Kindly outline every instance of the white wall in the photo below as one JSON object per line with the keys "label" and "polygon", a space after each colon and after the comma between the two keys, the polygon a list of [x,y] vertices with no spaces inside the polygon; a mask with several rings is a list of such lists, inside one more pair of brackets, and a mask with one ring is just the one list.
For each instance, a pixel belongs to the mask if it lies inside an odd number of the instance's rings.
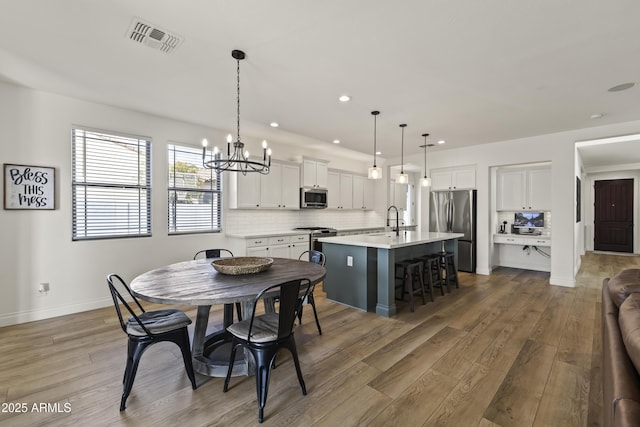
{"label": "white wall", "polygon": [[[199,146],[202,138],[207,137],[209,141],[223,141],[227,132],[201,126],[32,90],[0,82],[0,151],[3,163],[56,167],[56,209],[52,211],[16,211],[0,210],[0,225],[2,240],[0,247],[0,270],[2,274],[2,297],[0,301],[0,326],[45,318],[111,305],[105,279],[107,273],[116,272],[129,281],[142,272],[170,263],[190,259],[196,250],[208,247],[226,247],[225,233],[167,236],[166,144],[171,141]],[[71,133],[72,125],[79,125],[116,132],[152,137],[152,237],[71,242]],[[339,227],[382,226],[385,218],[373,212],[326,212],[325,221],[318,212],[230,211],[225,209],[223,230],[229,226],[248,231],[252,227],[260,231],[276,222],[279,229],[297,226],[318,225]],[[270,141],[276,160],[301,159],[300,150],[313,157],[327,157],[312,147],[295,147]],[[366,173],[367,164],[334,154],[328,167],[345,169]],[[45,297],[36,291],[40,282],[50,282],[50,292]],[[245,138],[246,145],[258,147],[260,140]],[[384,192],[384,183],[376,182],[376,194]],[[376,201],[377,210],[382,213],[385,200]]]}

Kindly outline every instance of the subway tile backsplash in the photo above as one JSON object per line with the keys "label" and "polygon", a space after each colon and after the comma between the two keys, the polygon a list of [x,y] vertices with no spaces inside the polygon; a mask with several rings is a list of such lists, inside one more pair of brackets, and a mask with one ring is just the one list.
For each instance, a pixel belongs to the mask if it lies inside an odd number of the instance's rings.
{"label": "subway tile backsplash", "polygon": [[303,210],[295,211],[273,210],[246,210],[234,209],[225,211],[223,231],[232,234],[246,234],[287,230],[299,227],[317,226],[344,229],[379,227],[385,227],[385,218],[373,211],[347,211],[323,209],[319,210]]}

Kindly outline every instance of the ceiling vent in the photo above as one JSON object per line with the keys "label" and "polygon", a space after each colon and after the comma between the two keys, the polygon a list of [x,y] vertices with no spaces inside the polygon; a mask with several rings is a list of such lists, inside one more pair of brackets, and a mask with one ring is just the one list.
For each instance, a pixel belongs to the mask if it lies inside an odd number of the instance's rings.
{"label": "ceiling vent", "polygon": [[127,33],[127,37],[131,40],[140,44],[142,44],[165,53],[170,53],[181,44],[182,38],[156,26],[135,17]]}

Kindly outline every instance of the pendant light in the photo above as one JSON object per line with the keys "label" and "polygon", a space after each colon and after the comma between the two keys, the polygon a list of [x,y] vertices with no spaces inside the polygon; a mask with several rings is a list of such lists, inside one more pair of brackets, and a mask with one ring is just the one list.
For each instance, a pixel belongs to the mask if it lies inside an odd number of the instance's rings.
{"label": "pendant light", "polygon": [[407,184],[408,182],[408,175],[404,173],[403,166],[404,166],[403,157],[404,135],[404,128],[408,125],[404,124],[400,124],[399,126],[402,130],[401,149],[401,172],[397,175],[396,176],[396,183],[399,184]]}
{"label": "pendant light", "polygon": [[427,147],[430,147],[434,145],[432,144],[427,144],[426,142],[426,138],[430,135],[427,133],[421,135],[425,138],[425,144],[421,147],[424,147],[424,175],[422,179],[421,177],[420,183],[422,187],[430,187],[431,185],[431,178],[427,177],[426,155]]}
{"label": "pendant light", "polygon": [[374,117],[374,159],[373,166],[368,169],[368,178],[376,180],[382,178],[382,169],[377,167],[376,161],[377,145],[376,137],[377,137],[376,131],[377,129],[377,120],[376,122],[377,116],[381,113],[378,111],[372,111],[371,113]]}
{"label": "pendant light", "polygon": [[203,150],[202,154],[204,167],[220,171],[241,172],[244,176],[248,172],[257,172],[261,174],[268,174],[270,169],[271,161],[271,150],[267,145],[266,141],[262,142],[263,155],[261,161],[257,160],[250,160],[248,150],[245,150],[240,138],[240,61],[245,59],[245,52],[238,50],[233,50],[231,54],[237,63],[237,131],[235,142],[231,134],[227,135],[227,148],[226,156],[215,145],[212,155],[207,160],[207,147],[208,143],[206,139],[202,140]]}

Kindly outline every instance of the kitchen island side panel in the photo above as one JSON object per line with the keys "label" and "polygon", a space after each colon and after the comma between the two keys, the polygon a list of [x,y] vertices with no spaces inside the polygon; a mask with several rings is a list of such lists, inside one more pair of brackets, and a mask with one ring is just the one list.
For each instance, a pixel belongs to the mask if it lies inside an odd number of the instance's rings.
{"label": "kitchen island side panel", "polygon": [[[336,244],[324,243],[323,248],[326,258],[326,276],[323,282],[323,286],[327,299],[365,311],[374,311],[377,298],[376,285],[377,277],[376,253],[371,248]],[[348,266],[348,257],[352,257],[352,266]]]}

